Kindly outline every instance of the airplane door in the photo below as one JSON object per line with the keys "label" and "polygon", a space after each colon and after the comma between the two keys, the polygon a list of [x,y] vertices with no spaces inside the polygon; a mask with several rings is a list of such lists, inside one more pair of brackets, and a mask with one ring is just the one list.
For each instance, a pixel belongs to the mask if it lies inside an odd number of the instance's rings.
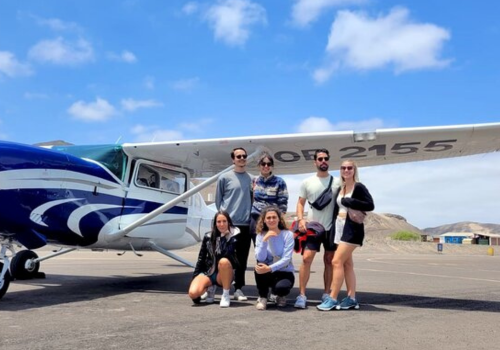
{"label": "airplane door", "polygon": [[[135,164],[128,191],[123,208],[123,215],[120,222],[120,227],[124,227],[130,223],[149,213],[164,204],[174,199],[186,191],[189,181],[189,173],[184,169],[144,160],[138,160]],[[136,229],[127,236],[133,237],[145,237],[150,238],[161,237],[168,230],[170,238],[181,237],[184,233],[187,219],[188,207],[188,200],[179,203],[173,207],[144,225]]]}

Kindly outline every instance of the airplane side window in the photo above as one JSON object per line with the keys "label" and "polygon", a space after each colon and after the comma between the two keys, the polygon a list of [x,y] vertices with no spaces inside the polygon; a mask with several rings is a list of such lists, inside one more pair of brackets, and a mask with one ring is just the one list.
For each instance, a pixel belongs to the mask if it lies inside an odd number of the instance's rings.
{"label": "airplane side window", "polygon": [[137,186],[153,188],[176,194],[181,194],[185,192],[187,180],[185,174],[171,169],[167,169],[147,164],[141,164],[137,173],[136,182]]}

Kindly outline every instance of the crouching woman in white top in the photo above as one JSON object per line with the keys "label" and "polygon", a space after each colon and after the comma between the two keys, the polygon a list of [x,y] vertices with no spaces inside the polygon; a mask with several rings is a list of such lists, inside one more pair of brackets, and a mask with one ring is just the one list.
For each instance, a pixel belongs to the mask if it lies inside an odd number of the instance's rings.
{"label": "crouching woman in white top", "polygon": [[202,242],[196,266],[193,275],[193,279],[189,288],[189,296],[195,304],[199,304],[203,294],[207,292],[206,303],[213,303],[215,293],[217,286],[222,286],[223,292],[220,302],[220,307],[230,307],[230,301],[229,291],[234,275],[233,270],[237,264],[235,252],[236,241],[239,229],[233,225],[232,221],[228,213],[224,211],[219,211],[214,215],[212,231],[206,234]]}
{"label": "crouching woman in white top", "polygon": [[256,238],[255,257],[257,264],[255,267],[255,278],[259,296],[256,306],[257,310],[266,310],[269,291],[275,296],[276,305],[280,307],[286,306],[286,297],[290,292],[294,284],[295,279],[292,258],[294,243],[293,233],[287,229],[282,215],[277,206],[269,206],[262,210],[256,229],[257,234]]}

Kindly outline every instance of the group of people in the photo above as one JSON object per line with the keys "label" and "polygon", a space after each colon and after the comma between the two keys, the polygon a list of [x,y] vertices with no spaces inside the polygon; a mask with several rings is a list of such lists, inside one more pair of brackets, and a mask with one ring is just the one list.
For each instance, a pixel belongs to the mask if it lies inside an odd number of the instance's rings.
{"label": "group of people", "polygon": [[[356,248],[362,246],[364,237],[363,217],[374,208],[373,200],[366,186],[359,182],[356,162],[347,159],[341,163],[339,179],[329,175],[329,150],[317,149],[313,155],[316,174],[304,180],[300,188],[296,212],[297,219],[289,230],[284,220],[288,202],[288,190],[284,180],[273,174],[274,160],[269,153],[262,154],[258,161],[260,175],[254,178],[246,172],[247,154],[245,148],[237,148],[230,152],[234,168],[220,176],[217,183],[215,202],[218,211],[214,217],[212,230],[204,236],[188,295],[196,305],[203,300],[207,303],[214,303],[217,285],[223,289],[220,301],[220,307],[229,307],[231,302],[230,289],[234,284],[233,298],[239,301],[248,300],[242,290],[245,285],[245,274],[250,247],[253,241],[256,261],[254,272],[258,293],[256,309],[265,310],[269,301],[280,307],[288,305],[286,299],[295,283],[295,270],[292,259],[294,250],[302,253],[302,263],[299,270],[299,293],[293,306],[302,309],[307,307],[306,290],[314,257],[324,246],[324,291],[318,309],[324,311],[336,309],[359,309],[359,304],[356,298],[356,280],[353,261],[353,253]],[[348,295],[339,302],[338,295],[345,280]],[[308,204],[307,217],[304,216]]]}

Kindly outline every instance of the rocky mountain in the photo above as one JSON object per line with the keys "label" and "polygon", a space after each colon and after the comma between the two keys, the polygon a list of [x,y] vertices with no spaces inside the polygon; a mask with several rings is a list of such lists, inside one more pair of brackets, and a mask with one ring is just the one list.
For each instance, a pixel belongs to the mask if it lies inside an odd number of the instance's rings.
{"label": "rocky mountain", "polygon": [[458,232],[481,233],[491,233],[500,234],[500,224],[487,224],[472,222],[460,222],[431,228],[427,228],[423,230],[426,234],[431,235],[439,235],[448,232]]}

